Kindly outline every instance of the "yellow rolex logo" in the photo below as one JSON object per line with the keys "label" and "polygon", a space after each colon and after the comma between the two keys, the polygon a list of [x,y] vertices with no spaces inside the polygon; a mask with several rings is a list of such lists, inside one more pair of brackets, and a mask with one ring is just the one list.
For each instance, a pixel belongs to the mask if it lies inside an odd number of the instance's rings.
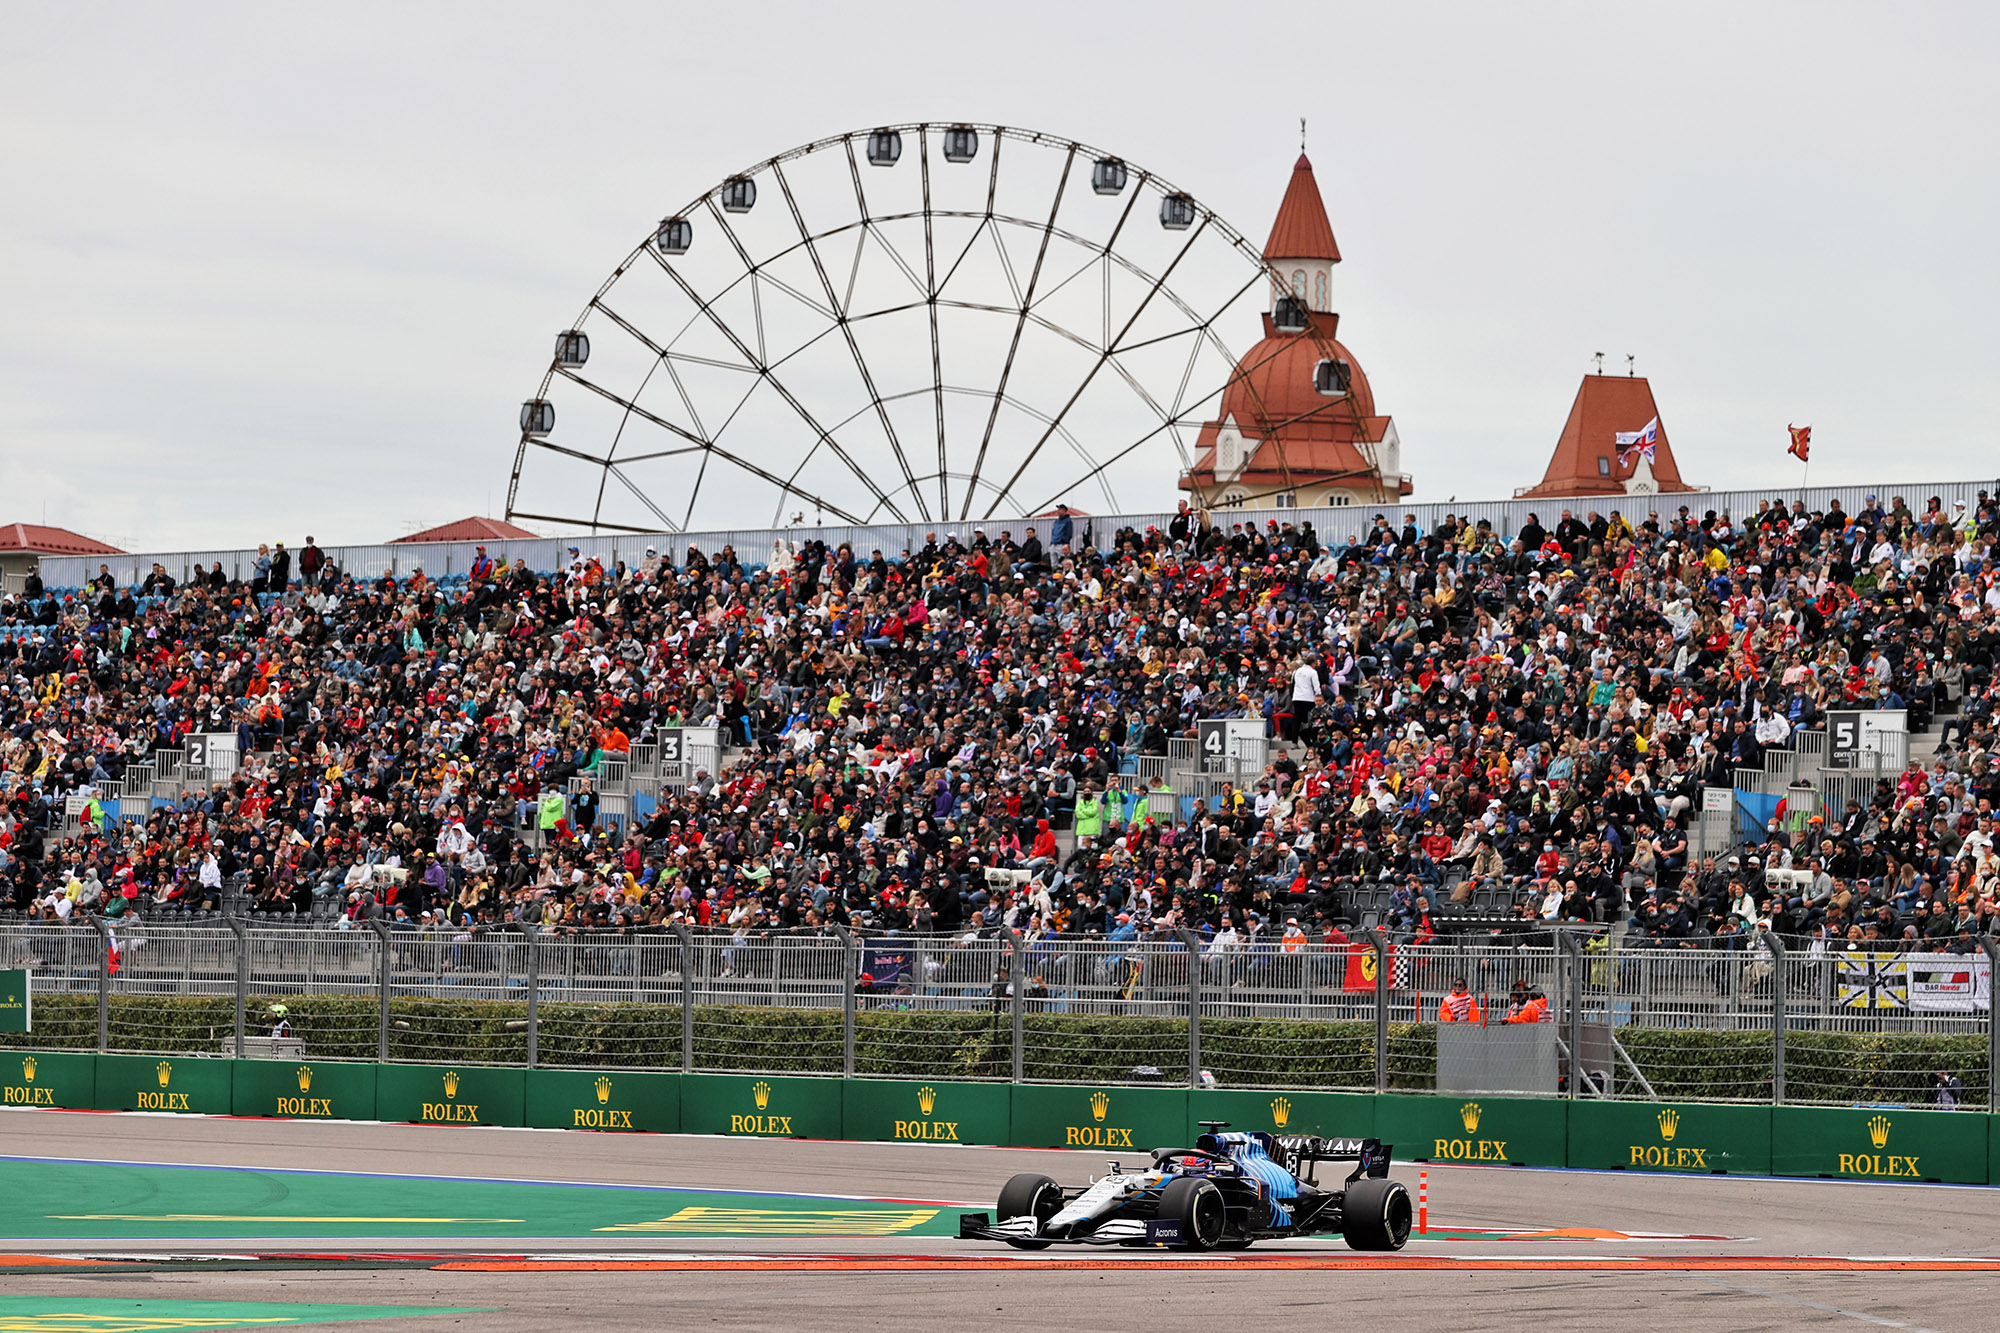
{"label": "yellow rolex logo", "polygon": [[597,1100],[601,1104],[608,1103],[612,1087],[612,1080],[607,1077],[600,1077],[596,1080],[595,1087]]}
{"label": "yellow rolex logo", "polygon": [[1477,1132],[1482,1113],[1482,1107],[1477,1102],[1470,1102],[1463,1105],[1460,1110],[1460,1117],[1465,1130],[1469,1135]]}
{"label": "yellow rolex logo", "polygon": [[931,1116],[936,1104],[936,1093],[932,1087],[924,1086],[919,1089],[918,1098],[920,1113],[925,1116]]}
{"label": "yellow rolex logo", "polygon": [[1287,1097],[1279,1096],[1270,1103],[1274,1126],[1281,1130],[1287,1126],[1291,1109],[1291,1105]]}
{"label": "yellow rolex logo", "polygon": [[443,1076],[443,1083],[447,1098],[455,1097],[460,1081],[459,1073],[455,1070],[446,1072]]}
{"label": "yellow rolex logo", "polygon": [[172,1066],[169,1061],[161,1061],[156,1067],[157,1078],[159,1086],[163,1088],[168,1086],[171,1078]]}
{"label": "yellow rolex logo", "polygon": [[1100,1090],[1093,1093],[1090,1098],[1089,1103],[1093,1119],[1100,1122],[1104,1120],[1108,1113],[1109,1101],[1108,1094]]}
{"label": "yellow rolex logo", "polygon": [[36,1076],[37,1062],[34,1057],[26,1057],[23,1061],[23,1076],[25,1081],[32,1083]]}
{"label": "yellow rolex logo", "polygon": [[1676,1110],[1669,1108],[1661,1111],[1658,1117],[1658,1121],[1663,1139],[1670,1142],[1675,1138],[1678,1126],[1678,1114]]}
{"label": "yellow rolex logo", "polygon": [[1888,1139],[1891,1127],[1891,1121],[1885,1116],[1877,1115],[1868,1122],[1869,1133],[1873,1146],[1879,1149],[1885,1147]]}
{"label": "yellow rolex logo", "polygon": [[755,1105],[758,1111],[764,1111],[770,1105],[771,1089],[769,1084],[760,1080],[754,1084],[752,1089]]}
{"label": "yellow rolex logo", "polygon": [[309,1092],[313,1079],[313,1072],[310,1066],[302,1066],[297,1070],[297,1083],[301,1093]]}

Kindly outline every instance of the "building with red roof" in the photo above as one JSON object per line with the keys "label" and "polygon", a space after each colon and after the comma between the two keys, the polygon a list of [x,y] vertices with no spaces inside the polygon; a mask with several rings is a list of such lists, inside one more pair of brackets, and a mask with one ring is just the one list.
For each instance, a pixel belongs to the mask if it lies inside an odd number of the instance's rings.
{"label": "building with red roof", "polygon": [[1263,315],[1264,337],[1242,357],[1223,394],[1217,418],[1203,425],[1193,466],[1180,479],[1180,487],[1208,507],[1282,508],[1388,502],[1410,493],[1413,484],[1400,470],[1400,443],[1392,417],[1378,412],[1369,380],[1354,355],[1336,338],[1339,316],[1331,310],[1332,268],[1342,259],[1309,161],[1300,154],[1262,256],[1276,273],[1270,309]]}
{"label": "building with red roof", "polygon": [[[1698,489],[1683,480],[1648,382],[1644,377],[1593,374],[1584,376],[1542,481],[1515,493],[1525,499],[1692,492]],[[1651,424],[1657,429],[1651,460],[1631,445],[1620,446],[1616,436],[1644,431]]]}
{"label": "building with red roof", "polygon": [[44,556],[84,556],[125,554],[118,548],[63,528],[21,523],[0,525],[0,575],[8,575],[10,584],[24,574]]}
{"label": "building with red roof", "polygon": [[537,539],[541,536],[505,520],[474,516],[394,539],[389,544],[407,544],[449,542],[476,542]]}

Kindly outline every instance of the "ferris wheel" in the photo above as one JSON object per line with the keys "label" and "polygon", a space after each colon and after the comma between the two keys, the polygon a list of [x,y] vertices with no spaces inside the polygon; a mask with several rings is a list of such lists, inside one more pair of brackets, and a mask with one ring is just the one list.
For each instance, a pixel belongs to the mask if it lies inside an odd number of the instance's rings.
{"label": "ferris wheel", "polygon": [[582,529],[638,532],[807,522],[944,524],[1045,513],[1060,501],[1090,512],[1117,512],[1121,496],[1165,506],[1239,365],[1219,330],[1280,279],[1245,238],[1192,196],[1135,164],[1070,140],[1002,126],[934,123],[875,128],[808,143],[729,177],[658,222],[559,335],[541,387],[523,406],[506,516]]}

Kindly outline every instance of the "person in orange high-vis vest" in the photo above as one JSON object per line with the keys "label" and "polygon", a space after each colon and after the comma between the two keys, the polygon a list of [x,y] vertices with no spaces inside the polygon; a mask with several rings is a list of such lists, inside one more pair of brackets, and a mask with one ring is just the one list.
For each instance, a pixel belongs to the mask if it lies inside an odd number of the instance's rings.
{"label": "person in orange high-vis vest", "polygon": [[1483,1014],[1477,999],[1470,994],[1464,977],[1454,980],[1451,992],[1440,1001],[1437,1021],[1441,1023],[1458,1022],[1483,1023]]}
{"label": "person in orange high-vis vest", "polygon": [[1512,1015],[1504,1021],[1510,1023],[1535,1023],[1545,1021],[1549,1006],[1546,997],[1539,989],[1530,991],[1528,1000]]}

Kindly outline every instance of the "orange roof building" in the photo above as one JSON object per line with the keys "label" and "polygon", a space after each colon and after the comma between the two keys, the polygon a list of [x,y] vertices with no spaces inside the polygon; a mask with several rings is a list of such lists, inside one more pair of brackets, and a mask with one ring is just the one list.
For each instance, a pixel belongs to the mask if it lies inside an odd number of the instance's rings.
{"label": "orange roof building", "polygon": [[[1584,497],[1623,494],[1685,493],[1699,489],[1683,481],[1667,433],[1646,378],[1634,376],[1585,375],[1542,481],[1515,493],[1524,498]],[[1617,434],[1641,432],[1654,421],[1660,423],[1651,461],[1631,446],[1619,446]]]}
{"label": "orange roof building", "polygon": [[475,542],[538,539],[539,535],[504,520],[474,516],[393,539],[389,544],[409,544],[443,542]]}
{"label": "orange roof building", "polygon": [[0,525],[0,553],[47,555],[114,555],[125,554],[118,548],[63,528],[20,523]]}
{"label": "orange roof building", "polygon": [[118,548],[63,528],[21,523],[0,524],[0,575],[17,578],[27,573],[44,556],[100,556],[125,554]]}
{"label": "orange roof building", "polygon": [[1412,490],[1410,479],[1400,472],[1400,444],[1392,418],[1377,411],[1372,388],[1356,357],[1336,338],[1339,316],[1331,310],[1332,268],[1342,259],[1309,161],[1300,154],[1262,255],[1275,273],[1270,308],[1263,316],[1264,337],[1240,359],[1222,398],[1217,418],[1204,424],[1197,443],[1197,458],[1179,483],[1197,502],[1213,507],[1280,508],[1394,501]]}

